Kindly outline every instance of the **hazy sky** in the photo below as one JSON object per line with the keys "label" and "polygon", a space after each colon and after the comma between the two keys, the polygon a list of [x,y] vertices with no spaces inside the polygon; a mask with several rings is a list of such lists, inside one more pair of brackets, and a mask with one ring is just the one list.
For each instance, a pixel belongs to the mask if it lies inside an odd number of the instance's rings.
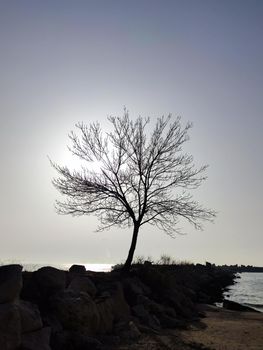
{"label": "hazy sky", "polygon": [[150,225],[142,229],[138,242],[136,254],[157,258],[165,252],[177,259],[199,262],[231,263],[263,265],[262,253],[263,147],[263,1],[247,0],[192,0],[105,1],[11,0],[0,0],[0,162],[0,192],[1,196],[0,209],[0,260],[55,263],[88,262],[114,263],[126,259],[132,231],[116,229],[94,234],[98,222],[93,216],[76,218],[56,215],[53,203],[58,196],[50,181],[56,174],[50,166],[47,155],[60,164],[75,165],[66,147],[69,142],[67,135],[77,121],[91,122],[98,120],[104,126],[107,116],[122,114],[124,104],[129,110],[131,116],[150,116],[154,118],[172,113],[174,117],[181,114],[183,122],[192,121],[194,125],[186,148],[194,157],[197,164],[209,164],[208,179],[195,195],[201,203],[219,212],[214,224],[206,224],[203,232],[185,226],[186,235],[172,239]]}

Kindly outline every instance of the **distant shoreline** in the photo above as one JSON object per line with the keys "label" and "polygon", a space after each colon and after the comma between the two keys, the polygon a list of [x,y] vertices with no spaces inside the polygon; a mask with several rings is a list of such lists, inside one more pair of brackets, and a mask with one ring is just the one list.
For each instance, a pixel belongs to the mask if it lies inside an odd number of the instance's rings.
{"label": "distant shoreline", "polygon": [[245,266],[229,266],[226,265],[222,266],[218,266],[218,267],[232,272],[239,273],[247,272],[254,273],[262,273],[263,271],[263,267]]}

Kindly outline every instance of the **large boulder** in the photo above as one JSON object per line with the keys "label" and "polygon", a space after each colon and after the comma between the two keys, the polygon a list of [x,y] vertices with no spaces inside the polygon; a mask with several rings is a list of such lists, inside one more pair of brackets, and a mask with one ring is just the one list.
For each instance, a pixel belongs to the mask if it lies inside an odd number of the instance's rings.
{"label": "large boulder", "polygon": [[160,328],[160,322],[158,318],[154,315],[149,312],[142,304],[139,304],[132,307],[132,312],[135,317],[139,319],[139,320],[142,324],[155,330],[159,330]]}
{"label": "large boulder", "polygon": [[44,267],[34,272],[34,279],[36,282],[41,291],[42,295],[46,296],[47,297],[57,292],[65,289],[66,285],[66,272],[55,268],[53,267]]}
{"label": "large boulder", "polygon": [[113,314],[114,318],[114,322],[122,321],[126,321],[130,320],[131,315],[130,308],[125,298],[122,285],[120,282],[115,282],[112,287],[110,293],[112,301]]}
{"label": "large boulder", "polygon": [[[82,350],[86,349],[95,350],[101,350],[102,348],[102,344],[96,339],[89,336],[85,335],[80,332],[76,331],[63,331],[54,335],[52,339],[52,349],[55,350]],[[105,349],[104,346],[103,349]]]}
{"label": "large boulder", "polygon": [[46,313],[42,315],[43,324],[47,327],[50,327],[51,329],[51,333],[53,334],[58,333],[63,331],[63,328],[60,321],[53,315],[50,313]]}
{"label": "large boulder", "polygon": [[26,271],[24,272],[23,273],[23,285],[22,290],[20,296],[21,299],[36,303],[37,304],[39,303],[42,297],[42,292],[41,288],[38,284],[34,277],[35,276],[35,272],[30,272]]}
{"label": "large boulder", "polygon": [[20,293],[22,286],[22,267],[21,265],[13,264],[14,265],[10,265],[0,266],[0,304],[3,303],[13,302],[19,298]]}
{"label": "large boulder", "polygon": [[95,285],[88,276],[83,276],[79,275],[81,276],[76,276],[70,283],[67,289],[76,292],[83,292],[87,293],[92,297],[94,297],[96,295],[97,291],[97,289]]}
{"label": "large boulder", "polygon": [[7,304],[1,304],[0,307],[0,350],[16,350],[19,346],[21,342],[21,328],[19,311],[16,305],[11,303]]}
{"label": "large boulder", "polygon": [[125,322],[119,321],[121,322],[116,323],[114,327],[114,334],[121,338],[120,339],[126,343],[132,343],[140,338],[141,334],[141,333],[133,321]]}
{"label": "large boulder", "polygon": [[138,298],[138,304],[140,304],[144,305],[145,308],[158,317],[165,313],[169,314],[170,316],[175,317],[177,316],[175,310],[171,307],[158,303],[155,301],[143,295]]}
{"label": "large boulder", "polygon": [[143,283],[139,278],[135,277],[129,277],[122,281],[123,285],[125,297],[130,305],[136,305],[138,301],[138,297],[142,295],[149,295],[151,292],[150,288]]}
{"label": "large boulder", "polygon": [[23,334],[22,337],[21,350],[51,350],[50,344],[50,340],[51,330],[49,327],[46,327],[36,331]]}
{"label": "large boulder", "polygon": [[84,274],[86,273],[86,269],[84,265],[79,265],[75,264],[73,265],[69,268],[69,272],[75,274]]}
{"label": "large boulder", "polygon": [[99,328],[100,316],[96,305],[90,296],[86,293],[82,292],[78,293],[68,290],[57,294],[50,299],[50,305],[51,311],[55,317],[59,320],[65,330],[78,331],[84,334],[88,335],[92,335],[97,333]]}
{"label": "large boulder", "polygon": [[174,289],[176,290],[164,292],[163,300],[163,304],[167,306],[171,307],[175,310],[176,314],[179,318],[186,319],[192,319],[197,313],[196,308],[194,304],[190,298],[189,298],[182,292],[177,289]]}
{"label": "large boulder", "polygon": [[121,322],[119,321],[126,322],[131,319],[130,308],[126,301],[124,297],[122,285],[118,282],[111,283],[110,289],[102,294],[100,297],[96,298],[96,303],[98,311],[100,316],[100,320],[99,333],[102,334],[108,334],[112,331],[114,323]]}
{"label": "large boulder", "polygon": [[[156,329],[156,325],[154,328],[151,323],[149,323],[153,321],[149,317],[145,311],[140,313],[140,311],[147,310],[151,316],[155,316],[154,321],[158,320],[159,322],[158,326],[162,325],[161,326],[165,328],[176,328],[182,326],[182,321],[178,320],[176,312],[172,307],[158,303],[151,299],[142,295],[138,300],[139,304],[133,308],[135,315],[139,313],[139,319],[143,319],[142,320],[144,324],[151,328]],[[146,318],[146,322],[144,321]]]}
{"label": "large boulder", "polygon": [[96,286],[98,290],[95,300],[95,302],[100,302],[101,299],[105,299],[110,298],[112,303],[112,307],[114,318],[114,322],[120,321],[124,321],[130,320],[130,308],[125,298],[123,290],[123,286],[121,282],[119,282],[120,278],[112,275],[103,274],[99,275],[99,274],[92,279],[95,280]]}
{"label": "large boulder", "polygon": [[26,301],[21,300],[19,304],[19,310],[21,322],[21,331],[22,333],[31,332],[41,329],[43,326],[42,320],[40,314],[38,307],[36,305]]}
{"label": "large boulder", "polygon": [[99,315],[99,320],[100,318],[98,333],[101,334],[108,334],[112,332],[114,319],[113,304],[112,298],[108,297],[109,298],[100,298],[100,299],[96,301],[96,304]]}
{"label": "large boulder", "polygon": [[[175,281],[169,274],[163,272],[156,268],[149,266],[144,266],[136,272],[141,281],[150,289],[151,293],[155,295],[156,296],[162,296],[164,292],[170,290],[174,289],[174,285]],[[146,295],[148,294],[144,293],[142,294]]]}

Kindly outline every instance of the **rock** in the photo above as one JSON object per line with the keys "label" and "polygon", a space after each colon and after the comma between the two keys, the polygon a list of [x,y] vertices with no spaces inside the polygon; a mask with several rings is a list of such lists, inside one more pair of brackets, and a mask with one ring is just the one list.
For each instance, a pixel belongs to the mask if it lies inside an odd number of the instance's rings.
{"label": "rock", "polygon": [[84,265],[80,265],[74,264],[69,269],[69,271],[67,275],[67,283],[70,284],[70,282],[74,279],[79,276],[87,276],[88,274]]}
{"label": "rock", "polygon": [[158,335],[159,333],[159,331],[155,330],[152,328],[146,326],[139,323],[140,324],[136,324],[136,325],[138,329],[141,333],[150,334],[154,334]]}
{"label": "rock", "polygon": [[107,298],[97,302],[96,304],[97,308],[100,318],[98,333],[101,334],[109,334],[111,331],[112,333],[114,317],[113,308],[113,302],[111,298]]}
{"label": "rock", "polygon": [[51,330],[52,334],[58,333],[63,331],[63,328],[60,322],[54,315],[50,314],[46,314],[42,316],[43,324],[44,324],[52,329]]}
{"label": "rock", "polygon": [[142,304],[146,306],[146,305],[148,306],[152,301],[150,298],[144,295],[138,295],[137,300],[137,304]]}
{"label": "rock", "polygon": [[86,273],[86,269],[84,265],[79,265],[75,264],[73,265],[69,268],[69,272],[71,273],[80,274],[84,274]]}
{"label": "rock", "polygon": [[152,303],[151,305],[150,303],[150,308],[151,312],[157,315],[157,317],[160,317],[165,314],[173,318],[177,318],[177,314],[174,308],[164,305],[163,305],[156,303]]}
{"label": "rock", "polygon": [[185,294],[189,297],[190,297],[191,300],[195,302],[196,302],[197,298],[197,294],[193,289],[189,287],[187,289],[185,286],[184,290]]}
{"label": "rock", "polygon": [[148,288],[145,284],[141,282],[139,278],[135,277],[131,278],[127,278],[122,282],[123,284],[124,291],[125,297],[130,305],[136,305],[138,301],[138,297],[142,295],[149,295],[151,292],[150,288]]}
{"label": "rock", "polygon": [[211,301],[211,297],[209,296],[205,293],[203,291],[199,291],[197,297],[199,303],[210,303]]}
{"label": "rock", "polygon": [[88,293],[91,297],[94,297],[96,295],[97,291],[97,289],[95,285],[88,276],[76,276],[70,283],[67,289],[70,290],[77,292],[84,292]]}
{"label": "rock", "polygon": [[191,299],[177,289],[178,290],[168,291],[164,294],[163,299],[163,303],[168,306],[172,307],[175,311],[177,316],[184,319],[191,319],[197,312],[195,308],[195,306]]}
{"label": "rock", "polygon": [[141,334],[139,330],[132,320],[128,322],[120,322],[115,325],[114,329],[114,333],[122,339],[120,340],[122,340],[128,343],[131,343],[138,340],[140,338]]}
{"label": "rock", "polygon": [[256,312],[258,313],[259,311],[247,306],[245,306],[236,302],[228,300],[224,300],[223,303],[223,307],[229,310],[245,312]]}
{"label": "rock", "polygon": [[12,264],[14,265],[10,265],[0,266],[0,304],[5,303],[12,302],[18,299],[19,297],[22,286],[22,266],[20,265]]}
{"label": "rock", "polygon": [[163,304],[158,303],[151,299],[142,295],[138,299],[138,304],[142,304],[150,313],[152,313],[158,317],[163,314],[165,313],[172,317],[176,317],[177,316],[175,311],[173,308],[166,305],[161,305]]}
{"label": "rock", "polygon": [[131,317],[130,314],[130,308],[126,301],[124,297],[121,283],[116,282],[111,285],[110,290],[103,293],[96,299],[96,303],[98,311],[100,316],[100,320],[99,333],[102,334],[107,334],[112,331],[113,324],[120,321],[125,321],[125,322],[129,321]]}
{"label": "rock", "polygon": [[[185,326],[185,322],[181,322],[183,321],[177,319],[177,315],[175,311],[172,307],[165,305],[160,304],[144,296],[140,296],[139,301],[143,306],[150,314],[150,315],[155,316],[155,320],[157,319],[158,326],[154,328],[159,330],[160,326],[160,325],[165,328],[181,328]],[[135,308],[138,312],[138,310],[142,310],[142,309],[138,304]],[[148,324],[148,328],[150,326],[149,322]],[[148,322],[144,322],[144,326],[146,323]]]}
{"label": "rock", "polygon": [[65,330],[79,331],[87,335],[92,335],[97,333],[99,328],[100,316],[96,305],[90,296],[86,293],[78,293],[68,290],[57,294],[50,299],[50,305],[51,311],[56,318],[58,319]]}
{"label": "rock", "polygon": [[96,302],[100,302],[100,300],[106,299],[110,298],[112,302],[113,311],[112,311],[114,315],[114,322],[122,321],[126,321],[130,320],[130,308],[124,296],[122,284],[120,282],[112,280],[106,280],[101,279],[96,281],[96,285],[98,289],[98,295],[96,299]]}
{"label": "rock", "polygon": [[36,331],[23,334],[22,337],[21,350],[51,350],[50,344],[50,340],[51,330],[49,327],[46,327]]}
{"label": "rock", "polygon": [[57,333],[52,340],[52,349],[55,350],[84,350],[88,349],[93,350],[101,350],[102,346],[101,342],[96,339],[89,336],[83,334],[77,331],[62,331],[64,332]]}
{"label": "rock", "polygon": [[150,314],[148,310],[141,304],[139,304],[137,305],[132,307],[132,311],[133,315],[139,319],[141,323],[147,326],[156,330],[159,330],[160,328],[160,323],[158,319],[155,315]]}
{"label": "rock", "polygon": [[34,273],[25,271],[22,276],[23,276],[23,286],[21,291],[20,296],[23,300],[26,300],[37,304],[41,299],[42,293],[41,294],[41,289],[38,285],[36,280],[34,278]]}
{"label": "rock", "polygon": [[[160,271],[160,270],[150,266],[144,266],[139,270],[138,271],[138,276],[141,278],[139,279],[149,287],[150,291],[156,295],[163,295],[163,292],[169,290],[167,289],[171,289],[171,280],[173,283],[173,279],[168,275]],[[144,293],[142,294],[146,295],[148,294]]]}
{"label": "rock", "polygon": [[21,332],[20,317],[18,307],[14,304],[1,304],[0,307],[0,350],[16,350],[19,346],[21,342]]}
{"label": "rock", "polygon": [[131,320],[130,319],[130,308],[124,296],[122,284],[119,282],[115,282],[112,289],[110,295],[111,293],[112,304],[113,310],[114,322],[125,321]]}
{"label": "rock", "polygon": [[30,332],[38,330],[43,327],[43,325],[39,310],[37,306],[36,305],[29,302],[23,301],[21,300],[19,304],[19,310],[21,322],[21,332],[23,333]]}
{"label": "rock", "polygon": [[185,321],[179,320],[166,314],[164,314],[159,316],[160,324],[161,322],[162,327],[167,328],[173,329],[176,328],[185,329],[187,328],[187,324]]}
{"label": "rock", "polygon": [[111,297],[111,294],[107,291],[103,291],[105,292],[100,292],[100,294],[98,298],[99,299],[106,299]]}
{"label": "rock", "polygon": [[104,349],[108,349],[108,347],[115,347],[120,345],[120,337],[115,335],[101,335],[103,336],[99,336],[99,339],[104,346]]}
{"label": "rock", "polygon": [[44,267],[34,272],[34,278],[41,291],[42,295],[46,297],[64,289],[65,289],[66,285],[66,272],[52,267]]}

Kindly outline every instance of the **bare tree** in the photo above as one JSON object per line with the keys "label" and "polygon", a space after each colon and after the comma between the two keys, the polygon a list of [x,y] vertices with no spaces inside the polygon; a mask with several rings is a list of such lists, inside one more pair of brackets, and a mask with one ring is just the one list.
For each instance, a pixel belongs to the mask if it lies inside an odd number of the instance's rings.
{"label": "bare tree", "polygon": [[[120,117],[109,117],[108,119],[113,127],[111,132],[103,133],[99,123],[93,123],[88,126],[82,123],[76,124],[79,134],[71,132],[69,136],[71,143],[70,151],[79,158],[87,162],[87,166],[80,171],[71,171],[67,166],[60,166],[52,162],[52,166],[56,169],[60,177],[53,180],[53,184],[60,192],[67,197],[65,201],[56,201],[57,213],[77,215],[94,214],[99,217],[101,223],[100,230],[116,225],[123,227],[133,227],[132,241],[124,268],[128,270],[132,262],[140,227],[148,223],[156,226],[172,237],[179,232],[177,225],[180,218],[185,219],[198,229],[202,228],[201,221],[206,220],[211,221],[215,215],[214,211],[203,207],[193,199],[188,190],[196,189],[206,178],[203,174],[207,167],[196,168],[190,155],[182,153],[182,145],[189,139],[188,134],[191,123],[182,128],[180,118],[173,120],[171,116],[158,118],[154,128],[147,138],[147,126],[151,120],[138,117],[134,122],[130,117],[128,111],[124,109],[124,115]],[[90,163],[99,164],[99,171],[92,170]]]}

